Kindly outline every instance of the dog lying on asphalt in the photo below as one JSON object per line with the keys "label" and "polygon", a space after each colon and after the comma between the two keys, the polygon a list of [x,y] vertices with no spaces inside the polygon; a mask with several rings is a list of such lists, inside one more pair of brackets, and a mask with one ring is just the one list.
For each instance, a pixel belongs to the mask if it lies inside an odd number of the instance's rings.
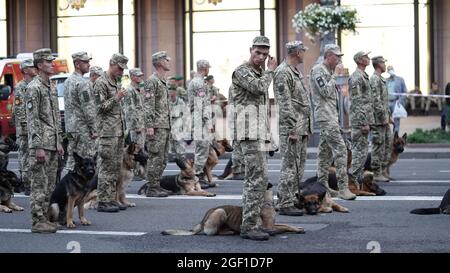
{"label": "dog lying on asphalt", "polygon": [[423,215],[440,214],[450,214],[450,188],[445,194],[438,208],[421,208],[412,210],[410,213],[415,214]]}
{"label": "dog lying on asphalt", "polygon": [[82,225],[89,225],[92,223],[86,219],[84,215],[84,206],[85,198],[88,194],[90,190],[89,181],[95,176],[95,162],[94,158],[83,158],[75,152],[73,154],[75,163],[73,171],[69,171],[56,186],[50,198],[50,206],[48,212],[50,222],[58,222],[67,226],[67,228],[75,228],[76,226],[73,220],[73,211],[75,207],[77,207],[80,221]]}
{"label": "dog lying on asphalt", "polygon": [[[198,178],[195,174],[195,169],[194,164],[192,160],[183,161],[179,159],[175,159],[176,164],[180,169],[180,174],[176,175],[168,175],[160,177],[160,186],[165,189],[171,191],[175,195],[203,196],[208,197],[213,197],[217,195],[214,193],[208,192],[202,189],[199,182]],[[147,184],[145,184],[137,191],[140,196],[146,192]]]}
{"label": "dog lying on asphalt", "polygon": [[[382,196],[386,194],[385,190],[382,189],[374,180],[374,174],[369,171],[364,171],[359,187],[352,179],[348,179],[349,190],[353,193],[358,196]],[[328,183],[330,188],[336,191],[338,190],[338,186],[336,174],[336,167],[329,167]]]}
{"label": "dog lying on asphalt", "polygon": [[[205,234],[210,236],[217,235],[229,235],[240,234],[240,230],[242,222],[242,218],[243,208],[240,206],[224,205],[226,206],[221,206],[210,209],[206,212],[201,222],[194,227],[191,231],[183,230],[166,230],[161,233],[164,235],[198,235]],[[283,224],[275,224],[275,218],[276,214],[273,202],[273,194],[271,189],[272,185],[269,183],[267,190],[264,196],[264,204],[261,210],[261,214],[262,226],[264,230],[268,230],[270,235],[273,235],[283,233],[305,233],[304,229]]]}

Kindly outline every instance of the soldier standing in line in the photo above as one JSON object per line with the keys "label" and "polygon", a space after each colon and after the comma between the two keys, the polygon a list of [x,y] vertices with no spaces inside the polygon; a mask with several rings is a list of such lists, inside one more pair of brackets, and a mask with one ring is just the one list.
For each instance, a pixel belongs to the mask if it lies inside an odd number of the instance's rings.
{"label": "soldier standing in line", "polygon": [[389,125],[391,120],[389,109],[388,93],[387,88],[386,80],[382,77],[382,73],[386,72],[386,60],[381,56],[372,57],[372,64],[375,70],[370,79],[370,85],[372,89],[373,100],[374,124],[372,132],[372,169],[374,172],[374,181],[387,182],[390,180],[383,175],[383,171],[387,166],[392,150],[392,132]]}
{"label": "soldier standing in line", "polygon": [[[327,186],[328,190],[332,196],[337,196],[346,200],[353,200],[357,197],[348,189],[347,162],[347,149],[340,129],[338,104],[339,92],[336,86],[336,76],[343,74],[344,69],[341,60],[342,54],[338,45],[332,44],[327,44],[324,50],[324,61],[314,66],[311,71],[310,82],[310,86],[313,96],[315,108],[315,120],[320,130],[320,138],[318,148],[318,181]],[[333,159],[336,166],[336,173],[339,191],[335,192],[328,186],[328,178],[329,168]]]}
{"label": "soldier standing in line", "polygon": [[89,82],[91,89],[92,92],[94,88],[93,86],[96,81],[103,73],[103,71],[101,67],[97,66],[91,66],[89,70]]}
{"label": "soldier standing in line", "polygon": [[244,159],[241,148],[237,139],[236,124],[236,106],[233,100],[234,95],[233,94],[234,89],[232,84],[229,89],[228,104],[229,105],[227,113],[227,117],[229,121],[229,125],[231,136],[233,140],[232,146],[233,150],[231,158],[231,166],[233,173],[232,180],[244,180],[244,175],[245,171],[244,164]]}
{"label": "soldier standing in line", "polygon": [[306,88],[303,82],[303,76],[296,66],[303,62],[305,52],[307,49],[301,41],[294,41],[286,44],[287,54],[286,60],[276,69],[274,80],[274,91],[279,109],[279,125],[280,149],[282,161],[280,181],[278,185],[278,206],[280,215],[299,216],[303,215],[303,211],[296,208],[294,205],[296,198],[295,193],[299,191],[298,186],[303,176],[306,161],[308,137],[312,132],[312,112],[309,92]]}
{"label": "soldier standing in line", "polygon": [[16,84],[14,93],[15,95],[15,99],[13,107],[13,112],[16,128],[16,137],[19,146],[18,155],[21,178],[24,185],[24,194],[29,197],[31,188],[29,177],[29,155],[28,140],[27,119],[25,102],[28,95],[27,90],[27,86],[33,79],[37,75],[37,71],[33,64],[33,60],[29,59],[24,61],[19,65],[24,78],[23,80]]}
{"label": "soldier standing in line", "polygon": [[97,199],[98,203],[97,211],[110,213],[124,210],[128,207],[115,201],[116,193],[116,185],[120,172],[123,157],[124,137],[125,128],[121,102],[123,98],[127,96],[127,91],[121,87],[121,79],[124,69],[128,69],[127,64],[129,58],[119,53],[115,53],[111,58],[109,64],[109,69],[100,77],[96,81],[94,85],[94,92],[97,115],[96,116],[96,128],[99,136],[98,147],[98,195]]}
{"label": "soldier standing in line", "polygon": [[370,126],[374,125],[373,100],[372,89],[371,89],[369,77],[365,70],[368,65],[370,65],[370,60],[368,56],[369,52],[360,51],[354,55],[354,60],[358,67],[349,79],[349,94],[350,104],[349,117],[351,129],[352,147],[352,161],[349,178],[358,183],[359,183],[364,169],[364,165],[368,155],[368,135],[370,131]]}
{"label": "soldier standing in line", "polygon": [[171,148],[171,152],[176,154],[176,157],[180,160],[185,161],[185,155],[184,138],[186,134],[187,122],[186,114],[189,110],[186,105],[184,101],[178,95],[178,91],[173,89],[169,91],[169,104],[171,116],[171,139],[170,144]]}
{"label": "soldier standing in line", "polygon": [[[233,102],[236,108],[237,118],[235,126],[237,131],[237,140],[242,150],[245,168],[245,176],[243,194],[243,217],[240,236],[245,239],[258,240],[268,240],[269,236],[267,232],[260,226],[260,212],[263,204],[264,196],[268,183],[268,173],[267,158],[265,148],[266,144],[271,138],[267,127],[268,123],[267,106],[269,99],[267,96],[269,86],[274,76],[274,71],[277,66],[277,60],[269,55],[270,44],[268,38],[264,36],[259,36],[254,38],[250,53],[249,61],[237,67],[232,76]],[[263,67],[268,57],[267,71],[264,71]]]}
{"label": "soldier standing in line", "polygon": [[95,145],[95,139],[98,137],[95,126],[95,105],[88,79],[83,78],[84,74],[89,72],[90,65],[89,63],[91,59],[86,52],[73,53],[72,57],[75,69],[74,73],[66,80],[64,84],[65,124],[66,134],[68,138],[68,158],[66,168],[72,172],[75,164],[73,156],[74,152],[83,157],[94,157],[96,152]]}
{"label": "soldier standing in line", "polygon": [[160,178],[167,164],[170,141],[170,131],[171,127],[167,80],[166,75],[170,70],[170,58],[165,51],[152,54],[152,61],[155,71],[145,83],[144,102],[144,106],[146,110],[145,117],[145,127],[147,131],[146,142],[147,149],[149,153],[149,158],[147,166],[147,180],[146,197],[167,197],[169,192],[161,187],[159,183]]}
{"label": "soldier standing in line", "polygon": [[130,138],[132,142],[139,144],[142,149],[144,149],[145,141],[144,111],[143,98],[144,87],[145,85],[143,75],[144,77],[144,73],[138,68],[134,68],[129,71],[131,82],[127,89],[127,95],[124,100],[124,105],[126,124],[127,129],[130,135]]}
{"label": "soldier standing in line", "polygon": [[53,56],[50,49],[46,48],[37,50],[33,53],[34,65],[38,71],[38,75],[28,84],[27,91],[28,95],[26,100],[29,150],[31,193],[30,197],[32,221],[32,226],[31,231],[35,233],[55,233],[57,229],[57,224],[49,222],[47,212],[51,195],[56,185],[58,162],[58,154],[62,156],[64,152],[61,142],[61,135],[62,133],[58,105],[57,95],[55,86],[50,83],[50,76],[54,74]]}
{"label": "soldier standing in line", "polygon": [[211,119],[211,103],[208,91],[208,87],[203,78],[209,74],[210,62],[206,60],[199,60],[197,63],[197,72],[189,84],[188,89],[188,94],[190,98],[190,107],[192,115],[192,128],[195,145],[195,160],[194,158],[196,174],[202,187],[203,188],[214,187],[215,183],[208,183],[205,179],[203,170],[207,160],[211,143],[212,126]]}
{"label": "soldier standing in line", "polygon": [[185,89],[183,80],[184,80],[183,76],[176,76],[175,78],[175,82],[177,86],[176,91],[177,89],[177,96],[182,99],[185,103],[188,103],[188,97],[187,90]]}

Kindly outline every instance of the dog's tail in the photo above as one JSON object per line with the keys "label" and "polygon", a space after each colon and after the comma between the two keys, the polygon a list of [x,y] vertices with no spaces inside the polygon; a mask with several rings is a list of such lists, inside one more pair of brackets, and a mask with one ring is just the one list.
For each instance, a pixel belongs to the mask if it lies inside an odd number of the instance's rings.
{"label": "dog's tail", "polygon": [[410,212],[412,214],[426,215],[439,214],[441,213],[441,209],[439,208],[418,208],[420,209],[415,209]]}
{"label": "dog's tail", "polygon": [[49,221],[53,222],[57,222],[58,221],[59,213],[59,205],[56,203],[52,203],[49,208],[48,213]]}
{"label": "dog's tail", "polygon": [[223,173],[217,177],[219,178],[217,179],[223,180],[227,179],[230,174],[232,174],[232,161],[231,159],[228,161]]}
{"label": "dog's tail", "polygon": [[160,233],[163,235],[169,235],[186,236],[195,235],[199,234],[202,230],[202,226],[201,224],[197,224],[191,231],[186,230],[182,230],[172,229],[165,230]]}

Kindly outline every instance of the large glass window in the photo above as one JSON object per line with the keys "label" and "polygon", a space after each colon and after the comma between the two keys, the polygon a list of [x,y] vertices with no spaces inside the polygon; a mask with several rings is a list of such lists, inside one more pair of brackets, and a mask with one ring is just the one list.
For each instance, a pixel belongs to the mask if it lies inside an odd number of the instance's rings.
{"label": "large glass window", "polygon": [[7,30],[6,11],[6,0],[0,0],[0,56],[6,57],[7,55]]}
{"label": "large glass window", "polygon": [[[410,0],[369,0],[365,1],[351,0],[341,0],[341,5],[350,6],[357,9],[361,22],[357,25],[356,34],[343,32],[341,36],[342,49],[345,54],[343,58],[344,65],[350,68],[350,74],[357,67],[353,60],[353,56],[357,51],[366,50],[372,52],[370,56],[383,55],[388,61],[388,65],[392,65],[396,71],[398,75],[403,77],[409,90],[413,89],[416,81],[415,68],[419,65],[420,73],[420,85],[422,92],[427,93],[429,88],[430,81],[429,66],[430,62],[428,40],[428,0],[423,0],[419,1],[419,40],[415,41],[415,28],[414,1]],[[419,46],[419,62],[417,62],[415,52],[416,46]],[[374,71],[371,65],[367,70],[370,74]]]}
{"label": "large glass window", "polygon": [[[57,26],[58,52],[61,56],[68,59],[71,67],[72,65],[71,56],[74,52],[85,51],[92,55],[91,65],[98,65],[106,69],[110,58],[113,54],[122,51],[122,53],[130,59],[129,63],[129,67],[134,67],[135,63],[135,35],[134,12],[134,0],[90,0],[86,2],[84,7],[78,10],[67,7],[67,0],[58,0]],[[119,5],[121,2],[123,6],[120,12]],[[69,69],[73,71],[73,66]]]}
{"label": "large glass window", "polygon": [[[231,80],[232,73],[237,66],[249,59],[249,48],[254,37],[263,34],[270,38],[272,47],[271,46],[270,55],[277,56],[276,25],[276,9],[275,0],[265,0],[262,6],[260,0],[224,0],[216,5],[210,3],[206,0],[186,0],[185,4],[186,8],[185,12],[186,24],[185,42],[186,58],[186,73],[189,77],[189,71],[196,68],[196,61],[200,59],[206,59],[210,61],[211,65],[210,74],[214,75],[215,81],[215,85],[219,88],[221,93],[227,96]],[[190,22],[190,14],[192,17],[192,22]],[[192,14],[190,10],[192,4]]]}

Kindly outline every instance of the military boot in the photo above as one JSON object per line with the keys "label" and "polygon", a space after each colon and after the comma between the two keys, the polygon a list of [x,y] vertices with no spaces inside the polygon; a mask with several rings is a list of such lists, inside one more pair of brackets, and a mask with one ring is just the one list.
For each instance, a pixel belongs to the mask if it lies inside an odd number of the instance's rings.
{"label": "military boot", "polygon": [[240,233],[240,237],[244,239],[246,239],[260,241],[268,240],[269,238],[269,234],[260,230],[261,229],[253,229],[248,231],[242,232]]}
{"label": "military boot", "polygon": [[113,201],[108,203],[111,204],[113,206],[115,206],[119,208],[119,210],[126,210],[127,208],[127,206],[120,203],[116,201]]}
{"label": "military boot", "polygon": [[53,227],[54,227],[58,230],[62,229],[62,225],[57,222],[53,222],[47,221],[47,225],[48,224]]}
{"label": "military boot", "polygon": [[34,233],[56,233],[57,229],[57,228],[52,225],[51,225],[46,221],[40,221],[32,225],[31,232]]}
{"label": "military boot", "polygon": [[119,212],[119,207],[115,206],[112,205],[112,204],[105,202],[98,202],[97,211],[99,212],[103,212],[112,213]]}
{"label": "military boot", "polygon": [[151,186],[149,185],[146,190],[146,197],[168,197],[168,195],[165,191],[164,192],[160,186]]}
{"label": "military boot", "polygon": [[330,196],[334,198],[334,197],[338,197],[339,193],[339,192],[330,188],[328,188],[328,193],[329,191]]}
{"label": "military boot", "polygon": [[351,192],[348,188],[349,187],[342,189],[344,190],[339,190],[338,197],[344,200],[354,200],[356,199],[356,195]]}
{"label": "military boot", "polygon": [[201,189],[208,189],[209,187],[209,183],[205,180],[204,173],[201,173],[195,176],[199,177],[198,178],[198,182],[200,183]]}
{"label": "military boot", "polygon": [[303,216],[303,210],[301,210],[293,206],[289,207],[284,207],[279,209],[279,213],[280,215],[293,216]]}

